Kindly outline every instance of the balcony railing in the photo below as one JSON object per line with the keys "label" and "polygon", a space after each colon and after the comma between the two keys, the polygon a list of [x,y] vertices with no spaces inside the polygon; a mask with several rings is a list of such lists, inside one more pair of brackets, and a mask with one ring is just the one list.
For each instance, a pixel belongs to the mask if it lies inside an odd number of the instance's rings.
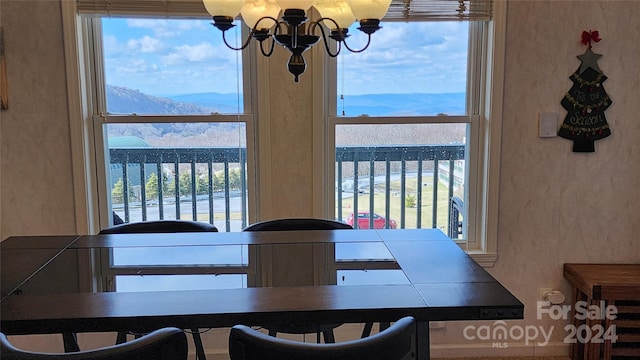
{"label": "balcony railing", "polygon": [[[234,147],[209,148],[110,148],[112,206],[115,212],[127,222],[163,219],[185,219],[212,223],[222,231],[238,230],[248,225],[247,213],[246,149]],[[451,199],[462,194],[464,183],[463,167],[459,167],[464,158],[464,145],[427,145],[423,146],[396,146],[336,147],[336,218],[347,222],[348,215],[361,213],[368,218],[365,227],[379,227],[374,217],[378,214],[385,218],[382,227],[393,227],[391,218],[397,219],[397,228],[438,227],[451,234],[451,224],[460,225],[458,220],[450,217],[463,215],[450,210]],[[354,227],[361,227],[362,223],[354,220]],[[456,238],[462,227],[455,227]],[[116,190],[118,181],[122,183],[120,190]],[[350,210],[347,215],[344,209]]]}

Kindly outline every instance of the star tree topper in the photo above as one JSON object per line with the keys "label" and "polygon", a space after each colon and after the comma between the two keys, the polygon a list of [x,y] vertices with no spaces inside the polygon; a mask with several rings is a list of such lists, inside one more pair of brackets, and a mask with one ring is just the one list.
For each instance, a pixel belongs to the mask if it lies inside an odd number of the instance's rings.
{"label": "star tree topper", "polygon": [[581,65],[579,71],[581,75],[587,68],[591,68],[600,73],[602,72],[598,66],[597,62],[602,55],[594,53],[591,49],[592,47],[591,42],[599,42],[601,39],[597,30],[595,31],[583,31],[582,36],[582,44],[587,45],[588,43],[588,48],[583,55],[576,56],[581,60]]}

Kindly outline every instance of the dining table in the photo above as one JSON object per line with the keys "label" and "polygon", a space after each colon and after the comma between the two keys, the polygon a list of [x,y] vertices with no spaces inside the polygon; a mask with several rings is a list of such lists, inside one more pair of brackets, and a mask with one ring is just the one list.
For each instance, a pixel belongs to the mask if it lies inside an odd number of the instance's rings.
{"label": "dining table", "polygon": [[436,321],[463,321],[523,319],[524,304],[466,252],[463,245],[453,240],[437,229],[363,229],[357,230],[267,231],[245,232],[31,236],[11,236],[0,243],[0,332],[11,335],[127,331],[141,333],[168,326],[186,329],[226,328],[234,325],[291,327],[310,324],[380,323],[385,325],[408,315],[416,319],[416,359],[424,360],[430,357],[429,323]]}

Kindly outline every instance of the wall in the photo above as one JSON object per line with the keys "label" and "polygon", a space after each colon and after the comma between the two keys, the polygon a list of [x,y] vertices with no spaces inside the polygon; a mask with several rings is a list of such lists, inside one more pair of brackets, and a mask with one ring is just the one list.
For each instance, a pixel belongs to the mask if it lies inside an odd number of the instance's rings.
{"label": "wall", "polygon": [[[571,293],[562,276],[562,264],[566,262],[639,262],[640,202],[640,123],[638,119],[640,93],[640,43],[636,38],[640,30],[640,1],[510,1],[508,6],[507,37],[499,210],[499,257],[495,267],[488,270],[526,304],[526,320],[508,323],[510,327],[521,326],[554,327],[552,342],[546,346],[536,346],[536,342],[510,341],[507,349],[491,349],[491,342],[465,339],[463,332],[468,323],[447,323],[445,328],[432,331],[433,352],[435,356],[475,355],[521,355],[562,354],[568,349],[562,342],[564,323],[535,318],[539,287],[553,287]],[[59,1],[1,1],[0,5],[0,21],[4,28],[9,77],[10,109],[1,113],[0,130],[2,153],[0,224],[1,238],[13,235],[73,233],[75,228],[63,46]],[[268,179],[273,189],[270,199],[274,216],[311,213],[311,201],[300,201],[312,193],[312,127],[310,117],[310,76],[295,85],[282,65],[283,59],[269,61],[272,74],[270,117],[271,166],[275,169]],[[613,133],[609,138],[596,142],[596,152],[591,154],[571,153],[571,141],[557,138],[537,138],[537,114],[544,111],[557,112],[561,121],[566,114],[559,102],[572,85],[568,78],[579,65],[578,55],[586,49],[579,42],[582,30],[599,30],[603,40],[594,46],[594,51],[603,55],[598,64],[609,79],[604,85],[614,104],[605,113]],[[294,158],[277,157],[277,153],[286,153]]]}
{"label": "wall", "polygon": [[[552,321],[545,316],[537,320],[538,287],[550,287],[560,289],[570,298],[571,291],[562,275],[563,263],[575,262],[640,263],[640,244],[638,240],[640,204],[640,142],[640,124],[638,120],[640,85],[640,43],[632,38],[640,31],[640,1],[515,1],[508,4],[507,41],[499,203],[499,258],[491,273],[525,303],[525,321],[509,323],[508,328],[533,326],[553,332],[551,342],[546,346],[535,346],[543,340],[542,334],[528,344],[509,340],[508,349],[494,350],[490,341],[484,341],[485,349],[472,354],[477,356],[490,353],[539,355],[566,351],[564,321]],[[556,112],[561,123],[566,113],[559,103],[573,84],[568,78],[581,64],[576,57],[586,50],[579,40],[583,30],[598,30],[602,41],[593,45],[593,51],[603,55],[597,63],[608,79],[603,85],[614,104],[604,113],[613,132],[611,136],[596,143],[596,153],[572,153],[572,141],[561,138],[538,138],[537,133],[537,117],[539,112]],[[434,330],[433,343],[441,341],[446,344],[438,349],[461,348],[470,343],[462,335],[465,324],[448,324],[442,335]]]}
{"label": "wall", "polygon": [[9,96],[9,109],[0,113],[2,185],[1,192],[1,239],[14,235],[33,234],[75,234],[75,219],[71,159],[71,151],[66,89],[62,27],[59,1],[4,1],[0,3],[0,23],[4,30]]}

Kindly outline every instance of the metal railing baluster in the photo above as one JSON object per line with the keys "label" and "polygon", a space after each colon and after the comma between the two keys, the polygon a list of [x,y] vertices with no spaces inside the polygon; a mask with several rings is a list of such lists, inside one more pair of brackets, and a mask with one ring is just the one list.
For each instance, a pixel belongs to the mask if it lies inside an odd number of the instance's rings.
{"label": "metal railing baluster", "polygon": [[[464,145],[399,145],[393,146],[342,146],[336,148],[336,219],[345,221],[348,214],[344,214],[343,205],[351,196],[345,198],[344,193],[352,192],[352,210],[356,217],[353,227],[358,227],[357,216],[359,209],[360,190],[368,189],[369,193],[364,199],[368,198],[369,224],[373,227],[374,209],[383,207],[386,219],[385,227],[389,227],[389,219],[399,215],[398,228],[405,228],[414,222],[407,220],[408,197],[416,196],[412,200],[416,208],[416,227],[422,226],[424,196],[428,196],[423,186],[425,173],[433,172],[431,197],[432,207],[432,226],[449,226],[437,223],[438,216],[439,186],[448,186],[448,198],[455,196],[454,187],[459,185],[455,178],[456,160],[464,160]],[[248,225],[247,212],[246,148],[216,147],[209,148],[110,148],[111,168],[121,167],[123,187],[122,202],[125,222],[131,221],[132,202],[128,195],[131,191],[131,166],[140,166],[141,212],[143,220],[150,219],[147,202],[155,199],[149,197],[145,182],[150,173],[156,172],[158,179],[157,189],[158,215],[161,220],[165,218],[164,201],[173,195],[175,200],[175,219],[183,217],[181,211],[180,180],[181,174],[190,171],[191,199],[183,199],[191,202],[192,218],[197,221],[198,209],[203,210],[205,205],[198,204],[198,170],[208,177],[207,190],[209,194],[200,201],[207,201],[208,221],[213,224],[215,216],[214,201],[223,196],[225,209],[224,213],[225,223],[223,227],[225,231],[231,231],[231,197],[240,196],[239,204],[241,227]],[[416,187],[414,194],[409,192],[407,180],[415,171]],[[392,214],[392,196],[399,196],[400,207],[399,214]],[[166,165],[173,169],[173,183],[165,183]],[[216,168],[224,172],[221,188],[216,187]],[[238,171],[240,178],[238,183],[231,184],[231,168]],[[353,187],[345,187],[350,177],[353,181]],[[153,165],[156,171],[149,171],[145,166]],[[369,185],[359,183],[366,176]],[[376,198],[376,188],[380,188],[381,196]],[[377,205],[375,200],[385,202]],[[441,180],[448,176],[447,182]],[[233,182],[237,174],[233,173]],[[444,161],[446,166],[440,166]],[[393,181],[399,181],[394,186]]]}
{"label": "metal railing baluster", "polygon": [[190,178],[191,182],[191,197],[192,217],[192,221],[197,221],[197,186],[196,165],[195,154],[191,162],[191,174]]}

